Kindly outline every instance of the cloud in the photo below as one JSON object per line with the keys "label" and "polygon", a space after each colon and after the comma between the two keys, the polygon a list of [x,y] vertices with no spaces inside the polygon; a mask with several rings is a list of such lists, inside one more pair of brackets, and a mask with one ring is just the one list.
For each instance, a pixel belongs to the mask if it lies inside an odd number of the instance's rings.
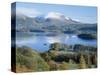
{"label": "cloud", "polygon": [[72,19],[79,22],[81,21],[78,19]]}
{"label": "cloud", "polygon": [[31,17],[35,17],[39,15],[40,15],[42,14],[38,11],[34,9],[30,8],[29,8],[19,7],[21,8],[16,8],[16,13],[19,14],[23,14]]}
{"label": "cloud", "polygon": [[50,12],[44,17],[47,18],[51,18],[60,19],[64,17],[64,15],[60,13],[56,12]]}

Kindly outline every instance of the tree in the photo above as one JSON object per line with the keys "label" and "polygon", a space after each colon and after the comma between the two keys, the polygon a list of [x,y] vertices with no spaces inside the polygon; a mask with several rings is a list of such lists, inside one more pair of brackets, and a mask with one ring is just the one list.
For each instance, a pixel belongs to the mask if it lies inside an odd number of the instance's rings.
{"label": "tree", "polygon": [[84,69],[87,68],[85,59],[83,55],[81,53],[80,58],[80,62],[79,67],[80,69]]}
{"label": "tree", "polygon": [[50,60],[51,60],[51,55],[50,57],[49,53],[48,53],[44,52],[46,53],[41,53],[42,58],[47,62]]}
{"label": "tree", "polygon": [[68,68],[68,64],[66,62],[62,62],[62,63],[59,67],[60,70],[67,70]]}
{"label": "tree", "polygon": [[87,56],[87,61],[88,67],[90,67],[92,63],[91,60],[89,53]]}
{"label": "tree", "polygon": [[71,59],[69,59],[69,64],[73,64],[75,62]]}
{"label": "tree", "polygon": [[48,71],[49,70],[49,66],[45,60],[41,57],[39,53],[38,53],[34,50],[31,49],[27,47],[19,47],[21,48],[16,48],[16,72],[25,72],[32,71],[30,72],[35,71]]}
{"label": "tree", "polygon": [[58,70],[58,65],[55,61],[51,60],[48,62],[49,67],[50,65],[50,69],[51,71],[54,70]]}
{"label": "tree", "polygon": [[58,54],[57,52],[59,51],[50,51],[49,54],[48,54],[51,59],[54,60]]}
{"label": "tree", "polygon": [[59,50],[61,45],[58,43],[53,43],[52,45],[51,43],[50,50],[54,50],[58,51]]}
{"label": "tree", "polygon": [[97,65],[97,54],[95,52],[92,56],[92,61],[93,65]]}

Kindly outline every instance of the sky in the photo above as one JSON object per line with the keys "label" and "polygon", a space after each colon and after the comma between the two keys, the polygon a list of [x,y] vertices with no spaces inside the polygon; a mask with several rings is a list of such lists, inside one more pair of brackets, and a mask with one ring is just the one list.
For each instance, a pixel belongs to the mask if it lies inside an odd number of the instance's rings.
{"label": "sky", "polygon": [[20,13],[24,14],[28,16],[35,17],[41,15],[46,15],[51,12],[59,13],[64,15],[65,16],[75,20],[77,20],[84,23],[97,23],[97,7],[87,6],[83,6],[69,5],[54,4],[50,4],[36,3],[31,3],[17,2],[16,5],[16,12],[19,13]]}

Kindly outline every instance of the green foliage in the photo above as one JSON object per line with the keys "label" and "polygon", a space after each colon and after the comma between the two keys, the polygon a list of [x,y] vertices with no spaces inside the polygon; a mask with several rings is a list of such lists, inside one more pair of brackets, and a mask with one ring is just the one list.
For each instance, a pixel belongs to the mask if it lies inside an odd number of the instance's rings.
{"label": "green foliage", "polygon": [[50,60],[51,60],[51,55],[50,57],[49,53],[45,52],[46,53],[40,53],[42,58],[47,62]]}
{"label": "green foliage", "polygon": [[97,38],[96,35],[92,34],[88,34],[84,33],[86,34],[79,34],[78,37],[82,39],[88,39],[86,40],[96,39]]}
{"label": "green foliage", "polygon": [[80,60],[79,68],[81,69],[83,69],[87,68],[86,62],[84,57],[81,53]]}
{"label": "green foliage", "polygon": [[60,43],[55,43],[51,44],[50,49],[52,50],[56,50],[57,52],[60,48]]}
{"label": "green foliage", "polygon": [[60,70],[67,70],[68,68],[68,64],[66,62],[62,62],[62,63],[59,67]]}
{"label": "green foliage", "polygon": [[57,70],[58,69],[57,64],[55,61],[51,60],[49,62],[48,60],[48,64],[50,67],[51,72],[53,70]]}
{"label": "green foliage", "polygon": [[[22,71],[23,73],[23,70],[26,66],[26,69],[30,69],[32,71],[44,71],[49,70],[49,68],[48,64],[44,61],[43,57],[42,59],[41,57],[37,52],[32,50],[32,49],[25,47],[20,47],[22,48],[17,48],[16,51],[16,65],[18,68],[19,70],[19,67]],[[20,66],[20,67],[17,66],[21,65]],[[24,67],[24,68],[21,67],[25,66]],[[24,70],[27,71],[29,70]],[[16,70],[17,70],[17,69],[16,68]]]}
{"label": "green foliage", "polygon": [[51,58],[52,59],[54,60],[56,57],[56,53],[57,55],[56,51],[51,51],[50,50],[49,55]]}
{"label": "green foliage", "polygon": [[[78,49],[79,49],[79,51],[75,51],[71,52],[67,50],[66,49],[70,48],[68,46],[57,43],[55,43],[51,45],[53,47],[50,47],[49,51],[41,53],[36,52],[36,50],[31,50],[33,49],[23,46],[25,47],[17,47],[16,50],[16,71],[19,72],[38,71],[45,71],[60,70],[74,69],[78,69],[78,68],[82,69],[89,68],[93,68],[97,67],[97,59],[96,48],[92,47],[85,46],[81,45],[77,45],[73,48]],[[65,50],[64,49],[62,50],[60,49],[65,48]]]}
{"label": "green foliage", "polygon": [[69,64],[73,64],[75,62],[71,59],[69,59]]}

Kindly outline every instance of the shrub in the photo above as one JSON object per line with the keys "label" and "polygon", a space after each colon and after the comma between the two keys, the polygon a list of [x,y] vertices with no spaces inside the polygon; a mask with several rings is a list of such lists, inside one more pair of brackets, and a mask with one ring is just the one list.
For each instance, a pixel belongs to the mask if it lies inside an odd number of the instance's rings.
{"label": "shrub", "polygon": [[[18,71],[17,69],[20,69],[20,70],[21,71],[19,72],[23,71],[21,72],[26,71],[24,72],[29,71],[44,71],[49,70],[49,66],[41,56],[35,51],[34,51],[31,49],[27,47],[19,47],[21,48],[17,48],[16,51],[16,68],[17,66],[16,71],[17,70],[18,72],[19,70]],[[20,66],[19,67],[19,65],[20,65]],[[24,67],[23,68],[23,66],[24,66]],[[24,69],[26,70],[23,70]]]}

